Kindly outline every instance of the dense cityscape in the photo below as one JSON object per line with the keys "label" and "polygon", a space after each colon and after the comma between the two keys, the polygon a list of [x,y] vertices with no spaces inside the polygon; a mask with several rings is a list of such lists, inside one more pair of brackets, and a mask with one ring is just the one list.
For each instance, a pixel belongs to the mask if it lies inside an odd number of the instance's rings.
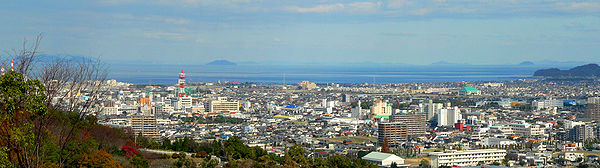
{"label": "dense cityscape", "polygon": [[[134,133],[159,141],[173,141],[187,137],[198,142],[222,141],[237,136],[249,147],[258,147],[268,153],[283,156],[288,149],[295,145],[302,145],[310,157],[323,157],[342,155],[351,158],[359,158],[379,166],[388,167],[394,162],[396,167],[415,167],[429,165],[433,167],[490,165],[505,166],[557,166],[598,165],[599,147],[597,143],[600,128],[596,123],[600,113],[599,81],[595,79],[560,80],[541,78],[528,78],[503,81],[482,82],[406,83],[318,84],[305,80],[295,84],[269,83],[243,83],[224,81],[204,83],[185,83],[185,74],[182,70],[178,77],[174,74],[174,85],[137,85],[109,80],[102,86],[107,90],[98,98],[97,115],[100,124],[121,128],[130,128]],[[221,165],[228,159],[220,157]],[[91,96],[82,91],[82,97]]]}

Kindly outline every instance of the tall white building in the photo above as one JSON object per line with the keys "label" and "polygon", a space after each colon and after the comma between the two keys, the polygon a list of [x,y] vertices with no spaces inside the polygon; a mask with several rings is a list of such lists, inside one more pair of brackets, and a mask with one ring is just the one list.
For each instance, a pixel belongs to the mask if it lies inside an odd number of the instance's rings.
{"label": "tall white building", "polygon": [[358,105],[350,111],[352,112],[351,117],[359,120],[362,119],[363,114],[362,111],[361,102],[359,99],[358,104]]}
{"label": "tall white building", "polygon": [[376,116],[389,116],[393,114],[391,105],[386,102],[380,101],[382,100],[377,100],[371,107],[371,118],[375,117]]}
{"label": "tall white building", "polygon": [[502,161],[506,155],[506,150],[492,149],[484,149],[480,150],[472,150],[458,151],[436,152],[430,153],[432,166],[433,168],[437,168],[441,166],[451,166],[449,167],[458,166],[475,166],[487,164],[487,165],[491,164],[495,162],[502,163]]}
{"label": "tall white building", "polygon": [[421,107],[421,113],[425,114],[426,116],[426,120],[428,121],[434,119],[434,117],[438,112],[439,110],[443,108],[443,104],[441,103],[433,103],[433,100],[427,100],[427,102],[420,105]]}
{"label": "tall white building", "polygon": [[187,108],[192,107],[192,97],[173,97],[165,99],[165,103],[169,103],[176,111],[183,111]]}
{"label": "tall white building", "polygon": [[462,116],[459,108],[458,107],[454,107],[452,108],[446,108],[440,109],[437,116],[437,120],[438,126],[453,126],[454,124],[459,122],[462,118]]}

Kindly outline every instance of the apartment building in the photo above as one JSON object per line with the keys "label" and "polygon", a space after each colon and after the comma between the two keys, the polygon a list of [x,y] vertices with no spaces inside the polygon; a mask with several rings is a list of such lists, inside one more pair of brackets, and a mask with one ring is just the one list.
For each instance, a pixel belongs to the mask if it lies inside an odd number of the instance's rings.
{"label": "apartment building", "polygon": [[218,97],[217,99],[211,100],[210,100],[206,103],[205,104],[205,108],[208,112],[212,112],[231,111],[239,111],[240,107],[240,105],[238,101],[228,101],[226,97]]}
{"label": "apartment building", "polygon": [[379,123],[378,132],[378,141],[381,145],[386,137],[389,145],[398,145],[409,140],[412,137],[424,135],[426,130],[425,119],[425,115],[417,114],[395,114],[390,117],[391,122],[387,123]]}
{"label": "apartment building", "polygon": [[136,136],[140,134],[141,133],[143,137],[144,136],[149,137],[154,139],[158,139],[159,137],[156,117],[152,115],[135,115],[130,117],[130,124],[132,129]]}
{"label": "apartment building", "polygon": [[506,150],[492,149],[482,149],[480,150],[474,150],[456,151],[436,152],[430,153],[432,166],[433,168],[437,168],[443,166],[451,166],[449,167],[458,166],[475,166],[487,164],[487,165],[491,164],[495,162],[501,163],[504,158],[505,158],[506,154]]}

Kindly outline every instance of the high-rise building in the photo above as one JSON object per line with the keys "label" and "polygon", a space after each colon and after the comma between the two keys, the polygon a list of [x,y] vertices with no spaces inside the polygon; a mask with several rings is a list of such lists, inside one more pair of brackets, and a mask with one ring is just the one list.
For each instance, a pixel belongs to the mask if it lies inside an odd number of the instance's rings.
{"label": "high-rise building", "polygon": [[439,110],[437,117],[437,125],[440,126],[454,126],[454,124],[459,122],[462,118],[462,116],[459,108],[457,107],[453,107],[455,108],[444,108]]}
{"label": "high-rise building", "polygon": [[215,100],[210,100],[205,104],[205,108],[208,112],[212,112],[231,111],[239,111],[240,105],[238,101],[227,101],[227,98],[225,97],[219,97]]}
{"label": "high-rise building", "polygon": [[433,100],[427,100],[427,102],[422,104],[421,107],[421,112],[425,114],[426,116],[426,120],[428,121],[433,120],[435,115],[436,115],[439,110],[443,108],[443,104],[441,103],[433,103]]}
{"label": "high-rise building", "polygon": [[402,123],[406,125],[407,133],[408,136],[420,136],[425,134],[426,132],[426,124],[425,115],[421,114],[395,114],[390,117],[391,122],[398,123]]}
{"label": "high-rise building", "polygon": [[582,142],[585,141],[589,141],[595,139],[596,139],[595,131],[593,126],[584,124],[585,125],[578,125],[572,128],[569,132],[569,140],[574,141]]}
{"label": "high-rise building", "polygon": [[407,126],[406,124],[397,122],[393,122],[391,123],[379,123],[378,126],[378,144],[383,144],[384,140],[387,139],[388,144],[392,146],[398,145],[404,142],[408,141]]}
{"label": "high-rise building", "polygon": [[584,117],[587,118],[597,121],[600,121],[600,97],[589,97],[587,101],[587,108],[585,112],[584,113]]}
{"label": "high-rise building", "polygon": [[364,113],[363,115],[363,111],[361,105],[361,101],[359,100],[356,107],[351,109],[351,117],[359,120],[362,119],[363,119]]}
{"label": "high-rise building", "polygon": [[154,139],[158,139],[159,137],[157,125],[157,122],[155,116],[143,115],[135,115],[130,117],[130,124],[132,129],[136,136],[140,134],[141,132],[142,136],[144,136],[149,137]]}
{"label": "high-rise building", "polygon": [[371,117],[369,118],[373,118],[376,116],[388,116],[392,115],[392,106],[386,102],[380,101],[382,100],[377,100],[371,107]]}
{"label": "high-rise building", "polygon": [[352,100],[351,95],[346,94],[342,94],[342,102],[351,102]]}
{"label": "high-rise building", "polygon": [[298,83],[298,86],[302,89],[303,89],[309,90],[317,88],[316,84],[314,83],[312,83],[308,81],[302,81]]}
{"label": "high-rise building", "polygon": [[425,116],[418,114],[395,114],[390,117],[391,122],[387,123],[379,123],[378,128],[378,141],[381,145],[386,137],[388,142],[391,145],[397,145],[407,141],[412,137],[420,136],[424,135],[426,131]]}

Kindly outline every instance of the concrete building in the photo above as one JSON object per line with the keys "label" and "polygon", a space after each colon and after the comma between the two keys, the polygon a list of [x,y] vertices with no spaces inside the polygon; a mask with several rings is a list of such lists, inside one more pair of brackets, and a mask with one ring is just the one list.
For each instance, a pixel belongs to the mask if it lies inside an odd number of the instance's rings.
{"label": "concrete building", "polygon": [[426,124],[425,115],[419,114],[395,114],[390,117],[391,122],[398,123],[402,123],[406,125],[407,133],[408,136],[420,136],[425,134],[426,132]]}
{"label": "concrete building", "polygon": [[460,95],[481,95],[481,91],[471,86],[466,86],[462,88],[459,92]]}
{"label": "concrete building", "polygon": [[187,108],[192,107],[192,97],[173,97],[165,99],[165,103],[169,103],[176,111],[182,111],[186,109]]}
{"label": "concrete building", "polygon": [[119,113],[118,107],[114,106],[116,107],[103,107],[102,110],[102,114],[105,115],[119,115],[122,113]]}
{"label": "concrete building", "polygon": [[476,166],[486,164],[491,164],[495,162],[502,163],[502,161],[506,155],[506,150],[492,149],[483,149],[481,150],[474,150],[456,151],[436,152],[430,153],[431,159],[431,165],[433,168],[437,168],[441,166]]}
{"label": "concrete building", "polygon": [[545,132],[543,128],[539,125],[535,124],[531,124],[527,123],[524,121],[517,120],[517,122],[512,123],[509,125],[513,135],[514,134],[524,137],[531,137],[544,135]]}
{"label": "concrete building", "polygon": [[420,111],[421,109],[421,113],[425,114],[427,122],[435,118],[434,117],[438,112],[439,110],[443,108],[443,104],[441,103],[433,103],[433,100],[427,100],[426,103],[421,104],[420,107],[421,105]]}
{"label": "concrete building", "polygon": [[379,123],[378,126],[378,144],[382,145],[384,141],[386,138],[388,143],[391,147],[392,146],[398,145],[408,141],[407,127],[408,127],[406,124],[397,122],[392,122],[394,123]]}
{"label": "concrete building", "polygon": [[155,116],[139,115],[135,115],[130,117],[130,124],[133,131],[136,136],[140,134],[141,132],[142,136],[144,136],[149,137],[154,139],[158,139],[159,137],[157,125],[157,122]]}
{"label": "concrete building", "polygon": [[404,114],[399,115],[392,115],[390,118],[391,122],[387,123],[379,123],[378,128],[378,143],[382,145],[386,137],[388,142],[391,146],[399,145],[403,143],[408,141],[412,137],[416,137],[424,135],[426,132],[425,117],[424,115]]}
{"label": "concrete building", "polygon": [[549,100],[536,100],[532,102],[532,106],[536,108],[538,110],[544,109],[559,108],[563,108],[564,106],[564,104],[562,100],[559,100],[551,99]]}
{"label": "concrete building", "polygon": [[454,107],[452,108],[448,108],[440,109],[437,116],[437,120],[438,126],[454,126],[454,124],[460,122],[458,121],[462,120],[462,116],[459,108],[458,107]]}
{"label": "concrete building", "polygon": [[392,163],[396,163],[398,165],[403,165],[404,163],[404,159],[393,154],[377,152],[372,152],[362,157],[361,159],[379,166],[382,167],[390,167]]}
{"label": "concrete building", "polygon": [[572,141],[581,142],[588,141],[596,139],[595,130],[593,126],[584,124],[585,125],[578,125],[572,128],[569,132],[569,137],[568,139]]}
{"label": "concrete building", "polygon": [[376,116],[388,116],[392,115],[392,106],[386,102],[380,101],[382,100],[377,100],[371,107],[371,118],[373,118]]}
{"label": "concrete building", "polygon": [[359,120],[364,118],[364,113],[360,104],[361,104],[361,103],[360,99],[357,104],[359,104],[356,107],[351,109],[351,117]]}
{"label": "concrete building", "polygon": [[482,144],[488,146],[502,146],[507,145],[516,144],[516,141],[510,140],[511,139],[501,138],[487,137],[482,140]]}
{"label": "concrete building", "polygon": [[226,97],[219,97],[215,100],[210,100],[205,104],[205,108],[208,112],[212,112],[231,111],[239,111],[240,106],[238,101],[228,101]]}
{"label": "concrete building", "polygon": [[600,97],[589,97],[587,101],[587,108],[584,114],[584,117],[587,118],[597,121],[600,121]]}
{"label": "concrete building", "polygon": [[303,89],[309,90],[317,88],[316,84],[314,83],[312,83],[308,81],[302,81],[297,84],[301,89]]}

